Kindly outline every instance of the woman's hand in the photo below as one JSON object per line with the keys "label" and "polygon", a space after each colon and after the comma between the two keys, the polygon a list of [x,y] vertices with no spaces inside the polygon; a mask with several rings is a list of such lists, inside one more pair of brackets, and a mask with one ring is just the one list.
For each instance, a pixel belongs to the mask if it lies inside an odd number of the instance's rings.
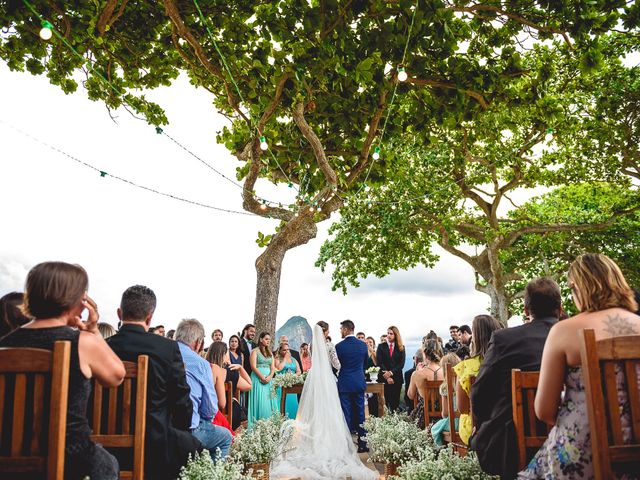
{"label": "woman's hand", "polygon": [[238,370],[243,367],[242,366],[242,365],[231,363],[228,367],[229,370],[232,371]]}
{"label": "woman's hand", "polygon": [[69,325],[77,328],[82,331],[99,335],[100,333],[97,326],[99,318],[97,303],[87,296],[82,301],[83,306],[88,310],[88,317],[86,321],[83,321],[80,316],[74,317],[72,322]]}

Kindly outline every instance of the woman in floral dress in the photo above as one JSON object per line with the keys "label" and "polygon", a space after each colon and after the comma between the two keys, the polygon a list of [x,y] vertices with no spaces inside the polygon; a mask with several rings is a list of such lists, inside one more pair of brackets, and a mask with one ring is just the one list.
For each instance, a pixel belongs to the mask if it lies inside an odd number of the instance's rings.
{"label": "woman in floral dress", "polygon": [[[590,432],[578,340],[580,330],[587,328],[595,330],[596,340],[625,335],[640,335],[640,318],[634,313],[638,307],[633,293],[616,263],[602,254],[586,254],[577,258],[569,268],[568,281],[576,307],[582,313],[553,325],[545,344],[534,411],[539,419],[554,426],[544,444],[524,471],[519,473],[518,479],[587,479],[594,478]],[[616,376],[619,387],[618,394],[623,430],[623,440],[629,441],[631,434],[628,400],[623,388],[624,377],[619,370]],[[639,478],[638,470],[625,474],[618,472],[617,478]],[[636,372],[640,386],[640,367]]]}

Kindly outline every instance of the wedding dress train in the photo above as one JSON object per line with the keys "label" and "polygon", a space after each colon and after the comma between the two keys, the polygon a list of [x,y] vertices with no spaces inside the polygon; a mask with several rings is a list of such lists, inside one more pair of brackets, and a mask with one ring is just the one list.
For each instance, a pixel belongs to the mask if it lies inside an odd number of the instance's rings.
{"label": "wedding dress train", "polygon": [[342,411],[335,378],[332,372],[322,329],[316,325],[313,332],[312,366],[305,382],[296,420],[286,422],[284,428],[291,428],[295,431],[283,454],[272,463],[270,477],[274,479],[285,477],[299,477],[305,480],[333,480],[350,478],[354,480],[373,480],[379,477],[378,473],[368,468],[361,462]]}

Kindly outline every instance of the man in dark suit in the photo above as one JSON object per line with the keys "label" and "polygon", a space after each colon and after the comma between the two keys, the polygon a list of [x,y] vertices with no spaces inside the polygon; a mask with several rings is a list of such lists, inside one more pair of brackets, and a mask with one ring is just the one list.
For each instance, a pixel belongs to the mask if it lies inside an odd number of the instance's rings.
{"label": "man in dark suit", "polygon": [[117,313],[123,324],[118,333],[108,339],[109,346],[122,360],[136,362],[139,355],[148,355],[149,359],[145,449],[145,478],[167,480],[176,478],[181,467],[187,463],[188,455],[203,450],[202,444],[190,433],[193,406],[187,381],[183,360],[177,343],[161,336],[147,333],[156,305],[156,297],[152,290],[143,286],[137,285],[127,289],[123,294],[120,307]]}
{"label": "man in dark suit", "polygon": [[386,343],[382,343],[378,346],[376,356],[380,371],[378,375],[378,383],[384,383],[384,392],[386,405],[393,412],[398,410],[400,402],[400,395],[403,383],[403,370],[406,358],[406,352],[397,328],[392,326],[387,330],[387,339]]}
{"label": "man in dark suit", "polygon": [[500,476],[504,479],[511,479],[516,476],[518,463],[517,444],[512,417],[511,369],[516,368],[526,371],[539,371],[543,349],[549,330],[557,322],[562,310],[560,290],[556,282],[549,278],[539,278],[532,281],[526,286],[524,300],[525,315],[532,317],[532,321],[517,327],[498,330],[493,332],[489,346],[471,391],[471,401],[476,422],[476,431],[470,440],[470,447],[477,452],[482,467],[485,472]]}
{"label": "man in dark suit", "polygon": [[366,386],[364,370],[368,357],[367,345],[354,336],[354,323],[350,320],[346,320],[341,323],[341,335],[344,340],[336,345],[336,351],[341,367],[338,376],[338,389],[341,405],[347,424],[352,431],[356,431],[358,436],[358,453],[363,453],[368,451],[364,438],[366,434],[363,426],[365,419],[364,397]]}
{"label": "man in dark suit", "polygon": [[244,357],[243,366],[246,372],[250,375],[252,371],[250,363],[250,355],[252,350],[255,346],[253,342],[256,332],[256,327],[252,324],[246,324],[240,335],[240,341],[239,348]]}

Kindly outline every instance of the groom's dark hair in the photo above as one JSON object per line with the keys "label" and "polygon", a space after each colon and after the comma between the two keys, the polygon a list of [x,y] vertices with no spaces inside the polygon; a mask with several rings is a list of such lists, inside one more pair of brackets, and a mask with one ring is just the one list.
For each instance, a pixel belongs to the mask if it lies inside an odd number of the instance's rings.
{"label": "groom's dark hair", "polygon": [[355,327],[354,323],[350,320],[345,320],[340,323],[341,327],[342,327],[346,328],[349,332],[353,332],[355,328]]}

